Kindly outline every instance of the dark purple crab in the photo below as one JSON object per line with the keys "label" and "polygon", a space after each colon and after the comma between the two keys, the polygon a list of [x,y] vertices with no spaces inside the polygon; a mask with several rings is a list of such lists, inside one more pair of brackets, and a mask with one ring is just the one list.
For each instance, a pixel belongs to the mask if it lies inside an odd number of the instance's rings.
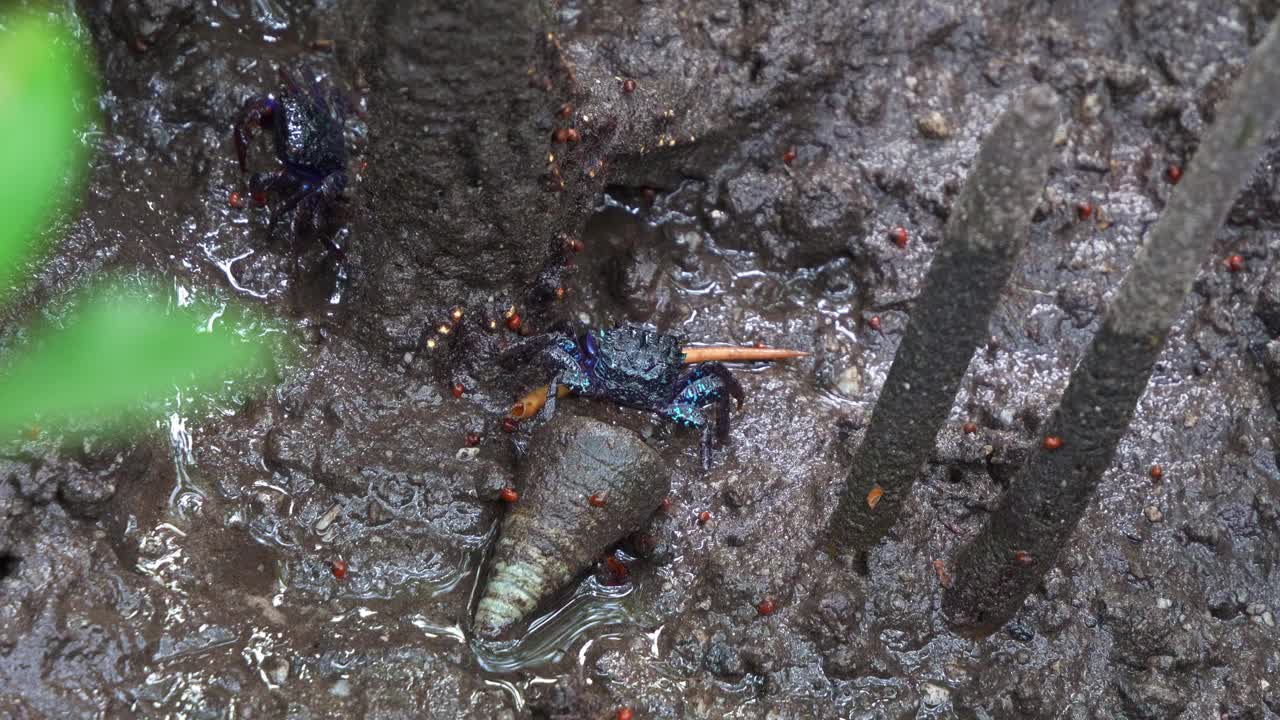
{"label": "dark purple crab", "polygon": [[[703,362],[686,367],[683,340],[680,336],[659,333],[644,326],[626,324],[611,330],[588,330],[577,335],[555,332],[533,337],[504,352],[499,361],[507,366],[534,358],[552,373],[549,385],[552,389],[562,385],[578,395],[651,411],[682,426],[703,429],[702,456],[704,465],[709,464],[711,449],[728,441],[730,427],[730,396],[741,406],[744,396],[742,388],[726,366],[719,362]],[[711,403],[716,403],[716,431],[713,437],[702,407]],[[553,414],[557,392],[548,392],[544,412],[547,418]]]}
{"label": "dark purple crab", "polygon": [[[281,215],[296,209],[291,226],[294,234],[314,234],[328,228],[347,183],[346,171],[345,100],[336,88],[323,88],[318,80],[313,80],[310,87],[305,89],[285,70],[280,69],[283,90],[276,95],[254,96],[247,101],[235,125],[234,133],[238,158],[241,170],[248,173],[247,152],[256,128],[271,130],[276,156],[284,168],[273,172],[254,173],[249,179],[249,191],[256,201],[265,203],[269,196],[284,197],[284,203],[273,206],[270,217],[272,228]],[[340,256],[342,252],[329,236],[326,241]]]}

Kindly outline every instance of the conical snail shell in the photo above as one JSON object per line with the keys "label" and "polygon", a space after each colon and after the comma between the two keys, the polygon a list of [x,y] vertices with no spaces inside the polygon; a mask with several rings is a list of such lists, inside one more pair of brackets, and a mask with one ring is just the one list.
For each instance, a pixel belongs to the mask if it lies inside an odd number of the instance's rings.
{"label": "conical snail shell", "polygon": [[[526,617],[542,602],[567,585],[576,575],[599,558],[602,552],[628,535],[641,529],[670,489],[670,471],[660,456],[632,431],[587,418],[571,416],[562,412],[532,434],[520,498],[504,519],[490,567],[488,580],[475,614],[475,631],[480,638],[496,639]],[[590,502],[592,496],[603,500],[603,507]]]}

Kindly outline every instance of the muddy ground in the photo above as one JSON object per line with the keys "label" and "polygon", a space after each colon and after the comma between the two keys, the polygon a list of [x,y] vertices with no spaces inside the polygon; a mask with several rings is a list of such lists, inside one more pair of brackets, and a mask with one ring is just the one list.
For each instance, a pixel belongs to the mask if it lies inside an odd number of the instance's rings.
{"label": "muddy ground", "polygon": [[[946,565],[979,527],[1059,395],[1148,226],[1172,190],[1166,169],[1184,163],[1277,6],[1276,2],[817,2],[456,2],[82,0],[74,14],[103,77],[89,186],[80,207],[57,228],[62,244],[3,315],[2,348],[20,347],[31,319],[60,314],[72,290],[108,270],[161,274],[180,297],[250,301],[285,323],[299,352],[266,395],[214,399],[176,395],[134,443],[36,431],[0,451],[0,709],[3,717],[610,718],[627,706],[640,718],[1273,718],[1280,714],[1280,593],[1275,362],[1280,300],[1254,311],[1280,240],[1277,142],[1218,236],[1115,462],[1071,546],[1013,624],[982,642],[955,637],[942,621],[936,559]],[[610,586],[590,572],[514,642],[473,643],[469,628],[476,583],[530,430],[501,431],[511,399],[541,378],[495,367],[493,353],[516,339],[500,313],[514,305],[528,333],[562,322],[647,321],[702,342],[767,343],[812,351],[805,360],[737,370],[749,400],[735,415],[731,442],[703,472],[695,433],[676,430],[641,412],[567,399],[558,410],[619,422],[645,435],[673,466],[671,508],[653,519],[649,557],[629,560],[630,581]],[[822,552],[819,537],[977,143],[1013,94],[1037,81],[1057,89],[1065,110],[1050,180],[1021,260],[902,524],[870,555],[868,575]],[[279,89],[279,65],[324,76],[350,93],[354,107],[344,261],[267,223],[264,209],[228,207],[228,193],[246,189],[230,137],[235,114],[249,96]],[[463,327],[437,335],[455,305],[465,308]],[[254,148],[255,170],[274,165],[265,140]],[[562,271],[566,237],[586,246]],[[571,126],[578,142],[553,143],[554,130]],[[896,225],[909,230],[906,248],[888,238]],[[1224,267],[1229,254],[1244,256],[1242,273]]]}

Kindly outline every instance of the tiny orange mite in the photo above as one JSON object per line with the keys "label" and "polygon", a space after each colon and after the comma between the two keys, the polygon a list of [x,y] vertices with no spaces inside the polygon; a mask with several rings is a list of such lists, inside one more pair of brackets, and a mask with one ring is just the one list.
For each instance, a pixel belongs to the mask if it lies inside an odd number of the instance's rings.
{"label": "tiny orange mite", "polygon": [[971,422],[965,422],[962,426],[962,431],[966,434],[973,434],[977,432],[977,427],[975,423]]}
{"label": "tiny orange mite", "polygon": [[1168,167],[1166,171],[1166,177],[1171,184],[1177,184],[1180,180],[1182,176],[1182,170],[1180,166],[1176,164],[1173,164]]}
{"label": "tiny orange mite", "polygon": [[1029,567],[1035,563],[1034,557],[1030,553],[1020,550],[1014,553],[1013,559],[1015,564],[1024,567]]}
{"label": "tiny orange mite", "polygon": [[516,431],[518,424],[515,418],[507,417],[502,420],[502,431],[509,433],[513,433]]}
{"label": "tiny orange mite", "polygon": [[710,521],[713,515],[708,511],[704,511],[700,512],[698,516],[698,520],[699,524],[704,524]]}
{"label": "tiny orange mite", "polygon": [[479,445],[481,441],[481,435],[477,432],[472,432],[467,434],[465,441],[466,447],[475,447]]}
{"label": "tiny orange mite", "polygon": [[517,332],[520,330],[522,323],[521,319],[518,313],[512,313],[506,320],[506,327],[513,332]]}
{"label": "tiny orange mite", "polygon": [[500,491],[499,496],[502,501],[508,503],[515,503],[519,498],[519,494],[514,488],[506,487]]}
{"label": "tiny orange mite", "polygon": [[1151,478],[1156,481],[1160,481],[1163,475],[1163,470],[1160,464],[1153,464],[1150,469],[1149,473]]}
{"label": "tiny orange mite", "polygon": [[591,506],[599,508],[606,506],[607,500],[604,494],[599,493],[591,495],[588,499],[588,502]]}
{"label": "tiny orange mite", "polygon": [[622,84],[621,88],[623,93],[630,94],[634,92],[637,86],[637,82],[633,79],[626,79]]}
{"label": "tiny orange mite", "polygon": [[777,603],[771,598],[767,597],[757,605],[758,614],[762,616],[767,616],[773,614],[777,608]]}
{"label": "tiny orange mite", "polygon": [[909,240],[909,236],[907,231],[903,226],[899,226],[892,229],[889,236],[899,248],[903,248],[907,247]]}
{"label": "tiny orange mite", "polygon": [[236,209],[242,209],[245,205],[242,195],[238,192],[231,192],[228,199],[229,207]]}
{"label": "tiny orange mite", "polygon": [[455,398],[461,398],[465,392],[465,387],[460,383],[456,383],[452,385],[451,390],[452,393]]}
{"label": "tiny orange mite", "polygon": [[1059,449],[1063,446],[1063,440],[1057,436],[1050,435],[1045,437],[1042,444],[1043,448],[1051,451]]}
{"label": "tiny orange mite", "polygon": [[1081,221],[1089,219],[1093,213],[1093,206],[1087,202],[1077,203],[1076,210],[1078,216]]}
{"label": "tiny orange mite", "polygon": [[869,328],[874,331],[879,331],[881,328],[881,318],[878,316],[872,316],[867,322]]}
{"label": "tiny orange mite", "polygon": [[784,153],[782,157],[783,162],[788,166],[792,164],[796,157],[796,152],[794,147],[789,147]]}
{"label": "tiny orange mite", "polygon": [[866,499],[869,509],[874,510],[882,498],[884,493],[882,489],[879,485],[875,485],[867,494]]}
{"label": "tiny orange mite", "polygon": [[1234,254],[1225,259],[1225,264],[1229,272],[1236,273],[1243,271],[1245,268],[1245,261],[1242,255]]}
{"label": "tiny orange mite", "polygon": [[340,581],[345,579],[348,569],[348,564],[344,561],[340,559],[331,560],[331,572],[336,579]]}
{"label": "tiny orange mite", "polygon": [[623,708],[618,711],[617,716],[617,720],[633,720],[634,716],[633,711],[629,708]]}

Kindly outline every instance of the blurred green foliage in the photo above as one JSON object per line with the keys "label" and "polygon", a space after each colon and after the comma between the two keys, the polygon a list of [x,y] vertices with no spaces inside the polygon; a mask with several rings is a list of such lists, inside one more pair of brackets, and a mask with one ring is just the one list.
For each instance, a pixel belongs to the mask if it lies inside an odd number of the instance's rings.
{"label": "blurred green foliage", "polygon": [[21,273],[25,261],[36,254],[43,226],[77,186],[85,151],[76,134],[86,126],[85,106],[93,100],[87,69],[77,43],[65,30],[33,15],[21,14],[6,24],[10,30],[0,35],[0,297],[7,293],[13,278]]}
{"label": "blurred green foliage", "polygon": [[[44,425],[61,420],[116,420],[143,401],[172,396],[178,390],[213,389],[232,373],[247,376],[269,364],[270,353],[259,324],[247,310],[191,303],[175,308],[168,299],[172,290],[137,282],[132,287],[118,281],[102,283],[81,293],[65,320],[34,331],[29,345],[15,348],[0,364],[0,440],[37,421]],[[0,300],[32,269],[53,216],[64,210],[79,189],[88,154],[81,135],[88,126],[88,108],[97,101],[85,51],[67,29],[46,18],[19,14],[0,19]],[[236,333],[232,320],[241,323]]]}

